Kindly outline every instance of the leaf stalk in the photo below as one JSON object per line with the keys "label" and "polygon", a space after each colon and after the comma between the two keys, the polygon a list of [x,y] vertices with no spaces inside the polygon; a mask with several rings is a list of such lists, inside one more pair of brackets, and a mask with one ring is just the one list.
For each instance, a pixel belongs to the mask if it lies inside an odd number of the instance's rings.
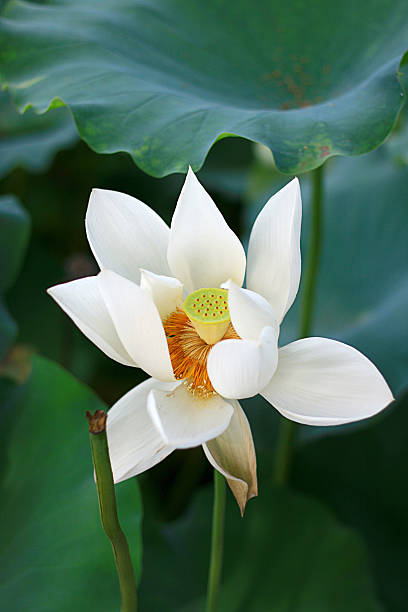
{"label": "leaf stalk", "polygon": [[114,483],[108,448],[106,432],[106,411],[98,410],[93,414],[87,411],[86,416],[88,420],[90,436],[90,442],[94,467],[100,515],[103,528],[112,545],[120,587],[122,603],[121,612],[136,612],[137,604],[136,583],[129,548],[125,535],[120,526],[117,511]]}
{"label": "leaf stalk", "polygon": [[[308,248],[301,306],[299,333],[299,339],[307,337],[311,334],[313,320],[313,314],[315,303],[317,277],[322,241],[323,211],[323,165],[310,173],[312,184],[310,238]],[[274,479],[277,484],[283,484],[288,481],[289,477],[296,434],[296,423],[281,416],[274,465]]]}

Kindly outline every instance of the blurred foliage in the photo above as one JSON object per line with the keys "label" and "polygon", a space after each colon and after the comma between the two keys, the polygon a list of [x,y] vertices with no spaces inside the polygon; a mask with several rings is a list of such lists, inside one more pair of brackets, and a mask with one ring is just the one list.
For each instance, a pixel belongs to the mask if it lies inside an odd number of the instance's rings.
{"label": "blurred foliage", "polygon": [[[101,528],[92,465],[85,411],[105,408],[95,395],[56,365],[41,358],[35,358],[31,377],[24,387],[19,387],[12,398],[14,417],[5,446],[7,451],[4,473],[1,482],[0,531],[0,597],[2,609],[17,612],[64,612],[97,610],[101,612],[116,610],[120,596],[110,543]],[[136,571],[139,576],[141,564],[141,502],[137,483],[135,479],[117,487],[120,519],[126,531]],[[2,439],[1,449],[3,461],[4,449]]]}
{"label": "blurred foliage", "polygon": [[408,570],[407,550],[408,546],[408,449],[407,441],[408,421],[408,392],[394,406],[365,425],[364,429],[347,435],[338,434],[306,445],[299,449],[296,457],[293,482],[297,489],[315,497],[333,509],[340,520],[361,533],[367,545],[378,591],[388,612],[401,612],[406,609],[407,597],[406,577]]}
{"label": "blurred foliage", "polygon": [[[261,493],[259,498],[249,503],[244,518],[240,517],[231,495],[228,499],[223,580],[219,610],[225,612],[254,612],[295,610],[299,612],[342,612],[348,610],[363,612],[380,612],[381,608],[376,599],[366,563],[366,556],[360,540],[354,533],[338,524],[324,507],[317,502],[284,489],[261,483]],[[159,530],[149,522],[145,526],[145,540],[149,542],[144,551],[144,571],[140,588],[141,609],[150,611],[173,610],[188,612],[204,610],[204,587],[207,575],[211,527],[211,489],[207,488],[197,495],[183,518]]]}
{"label": "blurred foliage", "polygon": [[4,196],[0,200],[0,291],[3,292],[8,290],[15,281],[23,259],[28,238],[29,228],[29,218],[25,210],[13,196]]}
{"label": "blurred foliage", "polygon": [[408,19],[405,0],[371,0],[358,4],[353,0],[337,2],[293,0],[285,4],[277,0],[260,0],[254,5],[246,0],[235,1],[232,11],[230,0],[211,0],[204,3],[192,3],[187,0],[156,0],[152,3],[119,0],[52,0],[40,3],[10,1],[7,5],[1,33],[0,74],[20,109],[31,103],[40,113],[66,102],[74,115],[81,137],[99,153],[127,151],[144,171],[157,176],[201,166],[211,145],[218,139],[233,134],[269,145],[279,168],[286,173],[310,171],[331,155],[360,155],[378,146],[391,130],[403,101],[401,58],[407,49]]}
{"label": "blurred foliage", "polygon": [[15,323],[9,314],[2,300],[2,294],[9,290],[16,278],[22,262],[28,238],[30,224],[28,215],[14,196],[0,196],[0,358],[4,357],[5,353],[9,349],[17,334],[17,328]]}
{"label": "blurred foliage", "polygon": [[8,349],[17,335],[17,327],[15,321],[13,320],[4,304],[0,300],[0,356],[4,357]]}
{"label": "blurred foliage", "polygon": [[6,175],[17,166],[22,166],[32,171],[43,171],[47,169],[55,153],[60,150],[72,146],[78,138],[77,131],[68,109],[62,108],[51,111],[45,115],[38,115],[32,110],[26,111],[23,115],[19,114],[13,105],[8,92],[0,92],[0,178]]}

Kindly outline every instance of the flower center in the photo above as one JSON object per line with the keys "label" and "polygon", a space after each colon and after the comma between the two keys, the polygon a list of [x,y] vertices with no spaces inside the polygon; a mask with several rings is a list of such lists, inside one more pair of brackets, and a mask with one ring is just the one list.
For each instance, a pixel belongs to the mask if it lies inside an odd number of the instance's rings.
{"label": "flower center", "polygon": [[186,299],[183,305],[183,309],[194,327],[197,333],[206,343],[210,345],[214,344],[222,338],[226,332],[230,324],[230,317],[228,307],[228,293],[226,289],[204,288],[191,293]]}
{"label": "flower center", "polygon": [[176,379],[184,379],[187,387],[192,393],[203,397],[207,397],[215,393],[207,372],[207,359],[213,344],[222,339],[238,339],[238,335],[230,322],[230,318],[228,310],[228,294],[226,290],[209,288],[196,291],[189,295],[183,305],[183,311],[179,308],[168,316],[163,323],[169,350],[170,357]]}

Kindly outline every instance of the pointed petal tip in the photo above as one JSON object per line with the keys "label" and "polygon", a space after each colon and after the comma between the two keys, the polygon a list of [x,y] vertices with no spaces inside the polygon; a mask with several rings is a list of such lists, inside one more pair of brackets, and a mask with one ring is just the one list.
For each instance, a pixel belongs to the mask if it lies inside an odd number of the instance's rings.
{"label": "pointed petal tip", "polygon": [[133,197],[129,195],[129,194],[112,189],[106,189],[98,187],[92,187],[90,194],[90,196],[99,194],[105,194],[103,193],[110,194],[119,194],[120,196]]}
{"label": "pointed petal tip", "polygon": [[190,182],[196,182],[201,184],[191,166],[189,164],[185,179],[184,184],[185,185],[189,183]]}
{"label": "pointed petal tip", "polygon": [[129,354],[138,365],[150,375],[162,381],[175,381],[166,339],[160,316],[151,296],[136,283],[108,269],[104,269],[97,277],[99,289],[115,327],[118,335]]}
{"label": "pointed petal tip", "polygon": [[[295,203],[299,202],[299,199],[301,195],[300,182],[298,178],[299,177],[294,177],[290,182],[283,186],[281,190],[279,191],[286,192],[284,191],[290,192],[288,191],[292,192],[292,198],[294,195],[294,201]],[[278,193],[274,195],[276,195],[280,192],[276,192]]]}
{"label": "pointed petal tip", "polygon": [[256,496],[258,492],[256,468],[256,455],[249,423],[244,412],[238,402],[234,402],[234,413],[229,426],[221,435],[203,445],[204,452],[211,465],[221,474],[225,477],[240,510],[241,516],[243,516],[247,503],[251,498]]}
{"label": "pointed petal tip", "polygon": [[238,505],[241,516],[241,518],[244,518],[245,511],[247,507],[248,502],[252,499],[258,496],[257,484],[252,491],[249,490],[247,485],[246,487],[247,491],[246,495],[240,496],[237,492],[233,490],[230,483],[233,482],[236,484],[236,481],[228,481],[228,483]]}
{"label": "pointed petal tip", "polygon": [[58,306],[64,310],[61,303],[60,302],[59,295],[60,291],[60,287],[66,283],[62,283],[60,284],[54,285],[46,289],[46,293],[55,301]]}
{"label": "pointed petal tip", "polygon": [[[93,187],[90,192],[88,200],[88,206],[85,217],[86,222],[91,214],[90,209],[96,205],[102,204],[101,198],[105,195],[103,194],[109,195],[110,190],[105,189],[97,187]],[[128,194],[123,194],[126,195]]]}
{"label": "pointed petal tip", "polygon": [[267,299],[271,305],[280,323],[295,299],[299,286],[301,270],[300,234],[301,228],[302,206],[300,186],[298,179],[294,178],[277,192],[270,197],[256,219],[251,232],[248,248],[247,279],[247,288],[258,293]]}
{"label": "pointed petal tip", "polygon": [[55,285],[47,289],[47,293],[54,299],[57,304],[72,320],[85,336],[109,357],[122,364],[137,368],[135,360],[128,353],[119,337],[115,326],[99,289],[98,275],[85,277]]}
{"label": "pointed petal tip", "polygon": [[61,284],[54,285],[46,289],[46,293],[56,302],[58,306],[64,310],[63,306],[60,302],[59,295],[61,292],[60,288],[64,285],[69,283],[59,283]]}
{"label": "pointed petal tip", "polygon": [[85,219],[86,233],[90,247],[100,268],[109,268],[132,280],[139,282],[138,267],[145,267],[159,274],[168,274],[169,270],[166,257],[169,234],[169,228],[154,210],[139,200],[127,194],[112,190],[93,188],[90,194]]}
{"label": "pointed petal tip", "polygon": [[[46,293],[50,295],[52,298],[56,300],[58,296],[59,291],[64,290],[65,290],[68,285],[75,281],[68,281],[60,283],[51,286],[46,289]],[[75,279],[79,281],[83,279]]]}
{"label": "pointed petal tip", "polygon": [[224,218],[211,197],[190,168],[185,179],[172,219],[167,256],[172,275],[180,280],[184,285],[188,293],[203,287],[217,287],[229,277],[235,280],[238,284],[242,285],[245,273],[246,258],[244,249],[238,238],[228,226]]}

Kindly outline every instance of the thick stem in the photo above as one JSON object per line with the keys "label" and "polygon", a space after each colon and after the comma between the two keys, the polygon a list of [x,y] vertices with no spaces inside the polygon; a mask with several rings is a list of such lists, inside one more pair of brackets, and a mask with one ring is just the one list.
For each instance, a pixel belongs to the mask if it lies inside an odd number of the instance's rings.
{"label": "thick stem", "polygon": [[295,436],[296,431],[295,428],[296,424],[292,421],[289,420],[282,416],[280,419],[277,445],[275,454],[274,471],[274,479],[275,483],[281,485],[285,483],[288,479],[292,454],[292,446]]}
{"label": "thick stem", "polygon": [[225,478],[216,470],[214,470],[214,497],[212,527],[211,552],[208,582],[207,597],[206,612],[216,612],[218,603],[218,597],[222,568],[224,541],[224,531],[225,503],[226,493]]}
{"label": "thick stem", "polygon": [[90,434],[90,441],[95,472],[100,515],[103,528],[112,545],[119,581],[122,600],[121,612],[136,612],[137,608],[136,585],[128,544],[119,523],[117,511],[114,484],[108,449],[106,433],[106,412],[99,410],[93,415],[87,412]]}
{"label": "thick stem", "polygon": [[322,229],[323,197],[323,166],[319,166],[311,175],[312,185],[311,218],[309,247],[308,250],[301,308],[299,334],[299,338],[304,338],[310,335],[312,326],[318,265],[321,248]]}
{"label": "thick stem", "polygon": [[[313,315],[319,258],[321,249],[323,204],[323,165],[311,172],[312,188],[311,213],[310,236],[307,256],[300,315],[299,338],[304,338],[310,335],[313,319]],[[282,484],[288,481],[293,449],[293,445],[296,435],[296,424],[282,416],[280,424],[275,460],[274,478],[276,483]]]}

